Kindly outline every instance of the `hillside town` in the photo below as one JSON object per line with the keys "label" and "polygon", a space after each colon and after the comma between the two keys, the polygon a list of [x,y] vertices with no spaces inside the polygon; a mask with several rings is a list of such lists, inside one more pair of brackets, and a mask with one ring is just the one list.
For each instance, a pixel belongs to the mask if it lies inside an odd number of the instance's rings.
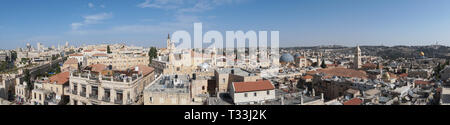
{"label": "hillside town", "polygon": [[[339,47],[290,48],[279,48],[279,54],[274,54],[271,49],[260,49],[252,50],[257,54],[248,54],[253,48],[211,48],[181,49],[176,47],[169,34],[164,48],[132,46],[121,44],[106,44],[77,46],[70,46],[68,41],[64,46],[46,47],[38,42],[36,48],[28,44],[23,48],[0,51],[1,72],[0,79],[0,104],[5,105],[450,105],[450,73],[449,56],[443,58],[428,55],[423,51],[415,53],[413,57],[385,58],[372,53],[369,46]],[[225,52],[241,49],[244,53],[231,55]],[[434,46],[438,48],[449,48],[445,46]],[[247,55],[247,58],[239,58]]]}

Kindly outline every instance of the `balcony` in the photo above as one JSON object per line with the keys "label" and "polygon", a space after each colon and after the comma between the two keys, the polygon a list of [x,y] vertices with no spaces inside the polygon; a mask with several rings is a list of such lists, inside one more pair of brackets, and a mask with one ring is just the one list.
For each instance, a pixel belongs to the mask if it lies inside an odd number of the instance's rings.
{"label": "balcony", "polygon": [[100,79],[99,78],[95,76],[90,76],[90,78],[88,79],[96,81]]}
{"label": "balcony", "polygon": [[102,80],[109,81],[111,81],[111,78],[109,77],[102,77]]}
{"label": "balcony", "polygon": [[86,97],[86,92],[80,92],[80,96],[85,97]]}
{"label": "balcony", "polygon": [[75,95],[77,95],[78,94],[76,90],[72,90],[72,94]]}
{"label": "balcony", "polygon": [[110,97],[108,97],[104,96],[102,99],[102,101],[109,102],[110,102]]}
{"label": "balcony", "polygon": [[84,78],[88,78],[88,74],[81,74],[81,77]]}

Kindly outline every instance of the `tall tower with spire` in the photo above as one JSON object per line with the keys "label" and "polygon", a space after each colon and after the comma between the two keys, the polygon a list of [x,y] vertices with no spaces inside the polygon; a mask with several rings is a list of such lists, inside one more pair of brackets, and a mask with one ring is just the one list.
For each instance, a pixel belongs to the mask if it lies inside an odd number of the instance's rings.
{"label": "tall tower with spire", "polygon": [[169,50],[173,50],[174,48],[173,42],[172,44],[170,37],[170,34],[168,34],[166,45],[167,45],[167,49]]}
{"label": "tall tower with spire", "polygon": [[173,50],[174,52],[174,44],[172,43],[170,38],[170,34],[168,34],[167,43],[167,48],[169,51],[169,60],[168,58],[169,64],[173,64],[174,59],[175,60],[174,54]]}
{"label": "tall tower with spire", "polygon": [[358,44],[355,51],[354,60],[353,64],[354,64],[353,68],[356,69],[360,69],[362,64],[361,59],[361,50]]}

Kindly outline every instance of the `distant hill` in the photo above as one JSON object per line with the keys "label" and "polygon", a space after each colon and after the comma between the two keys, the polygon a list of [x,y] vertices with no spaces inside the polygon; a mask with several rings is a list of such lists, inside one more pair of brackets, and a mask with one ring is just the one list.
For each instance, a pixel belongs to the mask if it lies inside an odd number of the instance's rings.
{"label": "distant hill", "polygon": [[[427,46],[394,46],[390,47],[386,46],[360,46],[360,47],[365,55],[373,55],[380,56],[387,59],[395,59],[400,57],[409,58],[414,58],[420,56],[420,52],[424,52],[426,57],[435,58],[445,58],[450,59],[450,47],[446,46],[438,45],[431,45]],[[295,47],[283,48],[286,49],[341,49],[350,50],[354,47],[350,47],[335,45],[331,45],[329,46],[324,46],[302,47]]]}

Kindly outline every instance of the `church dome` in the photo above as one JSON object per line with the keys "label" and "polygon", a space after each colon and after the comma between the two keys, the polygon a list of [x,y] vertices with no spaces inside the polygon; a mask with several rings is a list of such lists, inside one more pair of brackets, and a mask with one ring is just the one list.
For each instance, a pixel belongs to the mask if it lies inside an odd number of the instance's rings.
{"label": "church dome", "polygon": [[280,62],[288,63],[293,62],[294,62],[294,58],[291,54],[285,53],[281,55],[283,56],[280,57]]}

